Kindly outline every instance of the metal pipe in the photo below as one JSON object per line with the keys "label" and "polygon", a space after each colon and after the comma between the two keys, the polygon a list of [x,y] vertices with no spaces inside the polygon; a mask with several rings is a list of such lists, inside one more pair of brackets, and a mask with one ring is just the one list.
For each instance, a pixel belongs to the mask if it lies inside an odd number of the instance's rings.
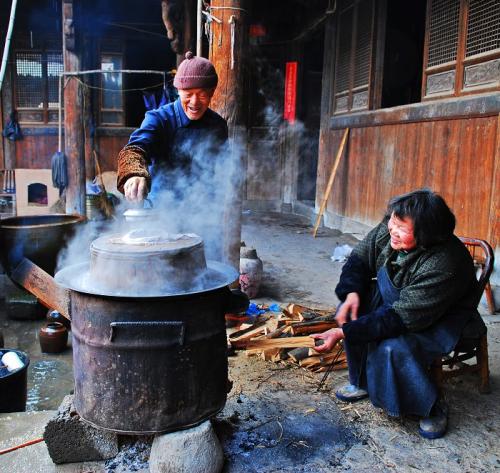
{"label": "metal pipe", "polygon": [[198,56],[202,56],[202,0],[198,0],[197,5],[197,33],[196,54]]}
{"label": "metal pipe", "polygon": [[14,23],[16,12],[17,0],[12,0],[10,16],[9,22],[3,54],[1,67],[0,70],[0,91],[1,91],[5,74],[9,52],[11,39]]}

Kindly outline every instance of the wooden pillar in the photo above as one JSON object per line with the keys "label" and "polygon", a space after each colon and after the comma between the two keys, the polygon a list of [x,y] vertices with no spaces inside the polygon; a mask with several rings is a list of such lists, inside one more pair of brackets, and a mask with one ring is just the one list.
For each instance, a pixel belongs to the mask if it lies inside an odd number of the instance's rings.
{"label": "wooden pillar", "polygon": [[[67,157],[68,171],[68,186],[66,190],[66,213],[74,213],[85,215],[85,161],[83,119],[83,109],[82,90],[75,76],[65,76],[64,101],[64,150]],[[62,0],[63,50],[64,72],[74,72],[80,70],[80,59],[77,53],[74,20],[76,0]]]}
{"label": "wooden pillar", "polygon": [[223,237],[223,260],[239,268],[239,252],[241,237],[241,223],[242,193],[245,180],[243,163],[246,150],[245,99],[245,71],[248,46],[248,13],[246,0],[211,0],[211,14],[219,20],[211,23],[212,30],[210,35],[209,52],[209,58],[215,66],[219,79],[219,83],[211,103],[211,108],[228,121],[231,144],[231,156],[234,166],[231,167],[235,176],[231,176],[235,184],[232,195],[228,195],[225,207],[225,217]]}
{"label": "wooden pillar", "polygon": [[[10,120],[10,115],[13,110],[13,103],[12,82],[11,78],[12,70],[11,65],[7,65],[6,73],[4,79],[2,90],[2,117],[3,121],[2,126],[2,130]],[[2,137],[3,147],[3,165],[1,162],[0,165],[6,169],[14,169],[16,166],[16,159],[15,155],[16,149],[16,143]],[[11,52],[10,57],[11,58],[15,57]]]}

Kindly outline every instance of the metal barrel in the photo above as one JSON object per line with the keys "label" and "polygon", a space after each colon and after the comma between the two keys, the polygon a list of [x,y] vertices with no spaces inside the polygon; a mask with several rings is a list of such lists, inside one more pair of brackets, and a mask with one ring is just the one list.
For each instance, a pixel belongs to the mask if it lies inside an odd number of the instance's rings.
{"label": "metal barrel", "polygon": [[133,298],[105,297],[77,292],[72,293],[71,303],[75,386],[75,407],[82,419],[100,428],[126,434],[150,434],[184,429],[198,424],[219,412],[225,405],[227,393],[227,349],[224,314],[230,292],[226,287],[193,295],[155,298]]}

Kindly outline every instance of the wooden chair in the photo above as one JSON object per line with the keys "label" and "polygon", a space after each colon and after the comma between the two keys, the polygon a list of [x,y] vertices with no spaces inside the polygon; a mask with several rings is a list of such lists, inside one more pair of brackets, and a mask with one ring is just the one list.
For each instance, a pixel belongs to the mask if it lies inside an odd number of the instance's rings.
{"label": "wooden chair", "polygon": [[[487,339],[487,328],[479,315],[470,320],[465,327],[452,355],[436,358],[431,367],[432,376],[438,387],[442,390],[443,381],[452,377],[472,372],[478,372],[480,378],[479,389],[480,393],[490,393]],[[494,256],[492,248],[486,241],[472,238],[460,237],[461,240],[470,252],[478,271],[478,280],[477,305],[479,302],[487,286],[489,288],[492,305],[493,301],[489,279],[494,265]],[[465,361],[476,357],[476,364],[465,363]],[[447,366],[449,370],[443,370],[443,366]],[[487,302],[490,306],[490,298]],[[486,294],[488,299],[488,291]]]}

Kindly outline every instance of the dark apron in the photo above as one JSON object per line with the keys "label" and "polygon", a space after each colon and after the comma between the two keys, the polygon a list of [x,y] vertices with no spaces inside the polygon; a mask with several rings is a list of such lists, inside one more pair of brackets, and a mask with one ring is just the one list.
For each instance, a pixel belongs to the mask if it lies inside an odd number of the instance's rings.
{"label": "dark apron", "polygon": [[[444,316],[438,323],[423,331],[405,334],[395,338],[386,339],[380,342],[372,342],[366,345],[351,345],[345,339],[345,348],[348,361],[350,382],[368,391],[370,399],[374,406],[382,408],[391,416],[398,416],[404,414],[413,414],[424,417],[429,415],[430,411],[438,396],[437,388],[430,378],[429,366],[436,357],[448,354],[453,350],[467,321],[471,315],[471,311],[454,311]],[[371,299],[378,299],[391,306],[399,299],[400,289],[394,286],[384,265],[377,273],[377,290]]]}

